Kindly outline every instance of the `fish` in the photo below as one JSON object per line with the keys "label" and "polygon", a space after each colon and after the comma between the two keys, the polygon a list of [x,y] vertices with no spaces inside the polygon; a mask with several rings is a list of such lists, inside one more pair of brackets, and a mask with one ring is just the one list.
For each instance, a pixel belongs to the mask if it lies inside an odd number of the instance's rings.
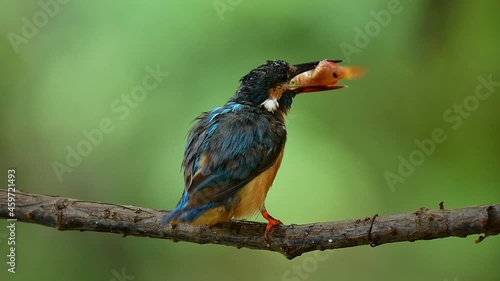
{"label": "fish", "polygon": [[347,87],[336,84],[342,79],[351,79],[360,77],[366,73],[366,69],[362,67],[348,66],[343,67],[337,64],[339,61],[321,60],[314,69],[302,73],[296,76],[291,80],[289,85],[291,89],[296,89],[300,88],[302,92],[312,92],[320,90],[323,88],[327,90]]}

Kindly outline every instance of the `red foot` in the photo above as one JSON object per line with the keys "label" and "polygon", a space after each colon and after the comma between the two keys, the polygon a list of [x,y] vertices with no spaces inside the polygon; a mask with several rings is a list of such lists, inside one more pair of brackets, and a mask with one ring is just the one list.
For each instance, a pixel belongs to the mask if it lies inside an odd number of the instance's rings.
{"label": "red foot", "polygon": [[265,240],[268,241],[269,239],[268,235],[272,228],[278,225],[281,225],[282,223],[281,221],[274,218],[273,218],[265,209],[261,211],[262,216],[268,221],[268,224],[267,224],[264,236]]}

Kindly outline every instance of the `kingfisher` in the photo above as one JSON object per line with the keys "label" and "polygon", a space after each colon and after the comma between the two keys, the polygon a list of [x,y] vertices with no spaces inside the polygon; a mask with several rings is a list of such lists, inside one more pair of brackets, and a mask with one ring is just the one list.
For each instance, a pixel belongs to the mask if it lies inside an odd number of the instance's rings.
{"label": "kingfisher", "polygon": [[313,77],[323,73],[314,73],[316,67],[325,63],[336,64],[341,60],[328,60],[292,65],[282,60],[270,60],[251,71],[240,79],[240,84],[235,93],[224,105],[203,113],[196,118],[196,123],[189,132],[182,165],[185,183],[184,190],[178,204],[167,216],[162,219],[162,223],[188,223],[194,225],[212,225],[235,218],[245,218],[260,212],[267,221],[264,237],[267,242],[272,228],[283,223],[269,214],[265,206],[265,199],[280,167],[282,161],[287,134],[285,123],[285,118],[291,107],[294,97],[299,94],[344,88],[336,84],[339,76],[335,73],[329,73],[335,83],[329,84],[328,78],[318,84],[308,83]]}

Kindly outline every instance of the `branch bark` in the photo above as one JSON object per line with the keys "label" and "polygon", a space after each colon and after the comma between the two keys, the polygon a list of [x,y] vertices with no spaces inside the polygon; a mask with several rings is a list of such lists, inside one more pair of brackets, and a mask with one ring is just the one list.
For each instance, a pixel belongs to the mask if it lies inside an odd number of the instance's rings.
{"label": "branch bark", "polygon": [[[211,227],[180,224],[174,227],[167,225],[160,225],[160,220],[169,212],[133,206],[93,202],[16,191],[15,196],[15,219],[22,222],[38,224],[55,228],[62,231],[69,230],[104,232],[143,237],[159,238],[203,244],[208,243],[278,252],[290,259],[310,251],[342,248],[373,244],[378,245],[388,243],[407,241],[426,240],[455,236],[462,237],[473,234],[496,235],[500,233],[500,204],[469,207],[452,210],[432,210],[421,208],[415,212],[377,217],[370,232],[372,218],[348,220],[335,222],[323,222],[300,225],[284,225],[275,227],[271,233],[269,245],[264,240],[263,235],[266,224],[247,221],[232,221]],[[9,216],[7,190],[0,188],[0,219],[13,219]]]}

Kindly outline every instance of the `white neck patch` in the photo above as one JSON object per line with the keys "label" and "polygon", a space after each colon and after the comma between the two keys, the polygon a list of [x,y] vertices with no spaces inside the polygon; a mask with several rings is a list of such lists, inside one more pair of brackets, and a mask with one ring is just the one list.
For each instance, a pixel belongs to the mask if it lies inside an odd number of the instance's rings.
{"label": "white neck patch", "polygon": [[267,99],[260,105],[267,109],[269,112],[273,112],[279,108],[279,104],[276,99]]}

